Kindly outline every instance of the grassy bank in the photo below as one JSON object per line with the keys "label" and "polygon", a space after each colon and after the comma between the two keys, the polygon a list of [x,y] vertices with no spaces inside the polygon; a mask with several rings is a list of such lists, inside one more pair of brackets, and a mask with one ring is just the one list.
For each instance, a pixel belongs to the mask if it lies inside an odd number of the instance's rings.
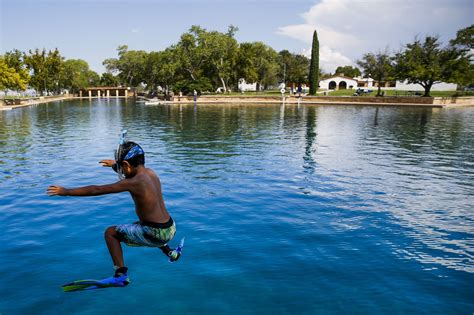
{"label": "grassy bank", "polygon": [[[264,96],[280,96],[281,94],[279,90],[266,90],[264,91],[248,91],[244,93],[236,92],[226,93],[220,94],[214,93],[206,94],[204,95],[209,95],[236,96],[257,96],[255,97]],[[474,91],[432,91],[430,94],[431,97],[443,97],[466,96],[474,96]],[[417,97],[421,96],[423,92],[416,93],[412,91],[383,90],[382,90],[385,94],[385,96],[398,96],[403,97],[412,96]],[[328,96],[351,96],[355,93],[356,89],[348,89],[344,90],[326,91]],[[376,88],[371,90],[373,92],[366,94],[360,97],[369,96],[376,96],[377,92]],[[318,96],[323,96],[323,91],[318,91]],[[289,96],[289,92],[285,92],[285,96]]]}
{"label": "grassy bank", "polygon": [[[430,94],[431,97],[442,97],[465,96],[474,96],[474,91],[465,91],[467,92],[459,91],[431,91]],[[398,96],[402,97],[411,96],[419,96],[423,95],[423,91],[418,93],[422,95],[417,95],[412,91],[408,91],[386,90],[382,90],[382,92],[385,92],[385,96]],[[351,96],[355,93],[355,89],[351,90],[347,89],[348,90],[338,90],[329,92],[327,96]],[[372,89],[372,93],[366,94],[360,97],[369,96],[376,96],[377,92],[376,88]]]}

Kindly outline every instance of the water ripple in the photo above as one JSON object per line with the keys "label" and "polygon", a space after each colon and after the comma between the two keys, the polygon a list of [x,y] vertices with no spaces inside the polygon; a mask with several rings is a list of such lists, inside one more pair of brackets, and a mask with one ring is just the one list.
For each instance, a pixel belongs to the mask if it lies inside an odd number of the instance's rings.
{"label": "water ripple", "polygon": [[[474,277],[474,108],[446,110],[415,108],[253,105],[145,106],[129,101],[84,100],[54,103],[0,113],[0,262],[0,271],[10,289],[1,291],[0,312],[27,313],[32,310],[48,313],[72,313],[87,303],[94,310],[110,313],[117,309],[112,302],[116,293],[124,313],[135,313],[138,296],[141,304],[177,313],[329,313],[349,313],[355,309],[362,313],[398,312],[469,313],[474,307],[470,291]],[[99,159],[111,158],[121,128],[129,129],[130,139],[142,144],[147,154],[147,165],[155,169],[161,178],[166,203],[178,225],[178,235],[188,238],[186,252],[179,264],[170,266],[154,249],[125,249],[126,258],[137,280],[126,294],[111,291],[64,300],[55,290],[61,283],[86,276],[104,276],[97,270],[110,262],[103,241],[103,231],[107,226],[136,220],[132,201],[127,194],[86,198],[55,198],[44,195],[49,184],[69,186],[111,183],[117,176],[98,164]],[[167,283],[166,294],[156,289],[155,283]],[[169,293],[187,298],[167,299]],[[43,272],[31,270],[33,265]]]}

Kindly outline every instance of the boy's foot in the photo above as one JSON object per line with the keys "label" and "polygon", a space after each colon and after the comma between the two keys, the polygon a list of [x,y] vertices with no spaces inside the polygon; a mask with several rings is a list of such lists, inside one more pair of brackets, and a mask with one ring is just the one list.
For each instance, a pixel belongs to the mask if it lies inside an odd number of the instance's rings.
{"label": "boy's foot", "polygon": [[184,244],[184,239],[183,237],[180,243],[175,249],[168,252],[168,256],[170,257],[169,262],[173,263],[174,262],[175,262],[180,258]]}
{"label": "boy's foot", "polygon": [[179,253],[176,249],[171,251],[168,254],[169,258],[169,262],[173,262],[177,261],[180,257],[181,256],[181,252],[179,250]]}
{"label": "boy's foot", "polygon": [[130,282],[130,280],[128,276],[128,268],[126,267],[121,267],[115,270],[115,274],[112,280],[110,281],[117,285],[122,286],[127,286]]}

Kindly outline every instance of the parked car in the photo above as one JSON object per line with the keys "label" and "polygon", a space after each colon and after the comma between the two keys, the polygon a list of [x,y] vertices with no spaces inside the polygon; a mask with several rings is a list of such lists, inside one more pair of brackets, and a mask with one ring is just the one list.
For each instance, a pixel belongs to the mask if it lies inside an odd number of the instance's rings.
{"label": "parked car", "polygon": [[366,89],[364,89],[358,88],[354,94],[352,95],[355,96],[361,96],[363,95],[372,93],[372,90]]}

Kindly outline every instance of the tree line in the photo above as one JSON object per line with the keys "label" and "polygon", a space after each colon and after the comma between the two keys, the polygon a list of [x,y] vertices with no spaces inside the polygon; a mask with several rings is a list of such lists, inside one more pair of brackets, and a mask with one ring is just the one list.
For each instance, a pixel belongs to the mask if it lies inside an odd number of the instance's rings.
{"label": "tree line", "polygon": [[[474,48],[474,24],[458,31],[455,38],[449,41],[449,44],[443,47],[438,36],[426,36],[423,40],[416,38],[413,43],[406,44],[403,50],[390,54],[387,50],[374,53],[366,53],[357,63],[362,69],[365,77],[370,77],[379,82],[384,82],[398,80],[421,85],[424,89],[424,96],[429,96],[432,86],[437,83],[444,82],[456,83],[462,86],[472,86],[474,83],[474,56],[472,51]],[[379,84],[377,96],[381,96],[381,89]]]}
{"label": "tree line", "polygon": [[[0,89],[21,90],[31,87],[40,93],[51,93],[56,94],[65,89],[76,94],[80,89],[95,86],[143,86],[149,91],[156,91],[159,86],[168,91],[190,93],[195,90],[200,92],[213,91],[220,87],[225,93],[230,89],[235,90],[240,78],[244,78],[247,82],[257,83],[257,89],[264,89],[282,82],[297,84],[309,84],[310,60],[303,55],[292,53],[287,50],[277,51],[262,42],[248,42],[238,43],[234,36],[239,28],[229,25],[227,32],[209,31],[199,26],[193,26],[186,32],[181,35],[178,42],[161,51],[130,50],[125,44],[117,48],[117,57],[103,60],[106,72],[100,75],[90,69],[86,61],[79,59],[65,59],[58,50],[35,49],[24,52],[15,49],[0,56]],[[349,66],[338,67],[335,73],[343,73],[348,76],[364,75],[380,82],[395,80],[402,80],[423,85],[427,96],[433,84],[443,81],[468,86],[474,83],[473,56],[471,52],[473,45],[474,24],[457,32],[457,36],[443,47],[438,37],[428,36],[423,40],[417,39],[412,43],[407,44],[398,52],[391,54],[386,51],[365,54],[356,63],[360,68]],[[331,74],[325,73],[317,66],[317,70],[311,70],[311,78],[324,78]]]}

